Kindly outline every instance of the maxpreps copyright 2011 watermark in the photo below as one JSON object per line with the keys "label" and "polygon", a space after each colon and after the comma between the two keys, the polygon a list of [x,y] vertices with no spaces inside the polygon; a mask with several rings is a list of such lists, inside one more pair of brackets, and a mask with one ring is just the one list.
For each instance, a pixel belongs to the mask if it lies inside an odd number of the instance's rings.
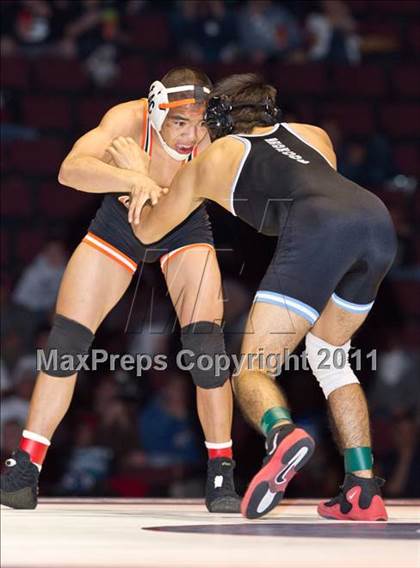
{"label": "maxpreps copyright 2011 watermark", "polygon": [[[50,350],[47,354],[42,348],[36,351],[37,371],[58,371],[72,373],[83,371],[96,371],[103,365],[107,365],[108,371],[115,371],[120,370],[129,372],[134,371],[139,378],[146,371],[166,371],[169,367],[169,360],[166,354],[160,353],[152,355],[148,354],[110,353],[103,349],[92,349],[90,354],[77,355],[67,354],[59,354],[58,350]],[[195,367],[201,371],[213,371],[216,377],[230,369],[232,376],[238,376],[242,370],[265,370],[274,375],[278,375],[283,371],[290,371],[310,370],[305,351],[299,354],[290,353],[286,350],[283,357],[280,353],[264,353],[263,349],[256,353],[236,355],[218,354],[201,354],[195,357],[194,352],[188,349],[182,349],[176,354],[175,363],[177,369],[181,371],[192,371]],[[374,349],[365,354],[359,349],[352,349],[348,355],[348,359],[353,369],[357,371],[369,369],[375,371],[377,367],[377,351]],[[347,363],[347,356],[343,349],[337,348],[332,351],[323,347],[318,353],[321,358],[319,369],[342,369]]]}

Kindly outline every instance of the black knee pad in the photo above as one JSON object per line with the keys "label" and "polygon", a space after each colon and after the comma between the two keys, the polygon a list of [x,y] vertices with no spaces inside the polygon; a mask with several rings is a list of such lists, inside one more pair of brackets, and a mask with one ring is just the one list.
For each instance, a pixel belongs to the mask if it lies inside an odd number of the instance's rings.
{"label": "black knee pad", "polygon": [[186,366],[190,372],[196,386],[206,389],[209,389],[221,387],[229,379],[229,359],[226,353],[223,332],[221,328],[218,324],[207,321],[200,321],[186,326],[181,329],[181,339],[183,347],[183,354],[186,360]]}
{"label": "black knee pad", "polygon": [[53,325],[50,333],[46,349],[37,354],[42,358],[38,368],[50,376],[59,377],[67,377],[72,375],[77,371],[83,357],[87,357],[91,345],[95,335],[85,326],[73,320],[59,314],[55,314]]}

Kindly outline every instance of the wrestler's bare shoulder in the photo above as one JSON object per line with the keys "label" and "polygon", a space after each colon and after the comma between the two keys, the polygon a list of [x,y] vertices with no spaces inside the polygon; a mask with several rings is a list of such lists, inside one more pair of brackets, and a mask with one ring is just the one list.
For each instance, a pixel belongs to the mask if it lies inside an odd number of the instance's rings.
{"label": "wrestler's bare shoulder", "polygon": [[316,148],[326,159],[335,170],[336,168],[336,157],[332,141],[326,131],[319,127],[313,125],[298,123],[288,123],[287,125],[308,144]]}
{"label": "wrestler's bare shoulder", "polygon": [[305,137],[305,135],[312,138],[319,138],[320,142],[330,145],[332,148],[332,143],[329,136],[325,130],[317,126],[309,124],[299,123],[287,123],[290,127],[298,133]]}
{"label": "wrestler's bare shoulder", "polygon": [[128,121],[143,122],[144,109],[145,99],[139,99],[120,103],[110,108],[107,112],[104,117],[105,120],[111,120],[115,121],[119,120],[124,121]]}

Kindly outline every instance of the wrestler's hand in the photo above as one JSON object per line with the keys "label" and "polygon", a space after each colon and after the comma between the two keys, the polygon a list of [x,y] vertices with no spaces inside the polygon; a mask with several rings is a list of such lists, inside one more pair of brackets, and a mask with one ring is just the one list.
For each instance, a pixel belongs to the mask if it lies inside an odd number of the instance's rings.
{"label": "wrestler's hand", "polygon": [[128,209],[128,221],[137,225],[140,223],[140,218],[141,212],[145,204],[149,201],[152,206],[155,205],[160,197],[168,192],[168,188],[162,188],[158,186],[150,178],[143,181],[139,185],[133,186],[129,196],[122,196],[118,198],[120,202],[124,204]]}
{"label": "wrestler's hand", "polygon": [[140,147],[132,138],[120,136],[114,139],[110,146],[107,148],[106,153],[110,156],[117,167],[134,171],[147,175],[149,168],[150,158],[147,153],[143,151]]}

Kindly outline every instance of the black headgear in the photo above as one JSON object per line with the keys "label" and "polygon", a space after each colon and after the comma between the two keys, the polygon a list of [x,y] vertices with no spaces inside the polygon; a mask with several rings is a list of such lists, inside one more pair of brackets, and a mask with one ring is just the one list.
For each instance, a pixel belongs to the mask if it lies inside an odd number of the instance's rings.
{"label": "black headgear", "polygon": [[232,103],[226,95],[210,97],[204,119],[211,133],[213,139],[220,138],[229,134],[234,130],[234,121],[231,113],[233,109],[249,107],[260,108],[264,110],[267,116],[263,123],[267,125],[275,124],[279,119],[281,112],[279,108],[275,106],[269,98],[259,103]]}

